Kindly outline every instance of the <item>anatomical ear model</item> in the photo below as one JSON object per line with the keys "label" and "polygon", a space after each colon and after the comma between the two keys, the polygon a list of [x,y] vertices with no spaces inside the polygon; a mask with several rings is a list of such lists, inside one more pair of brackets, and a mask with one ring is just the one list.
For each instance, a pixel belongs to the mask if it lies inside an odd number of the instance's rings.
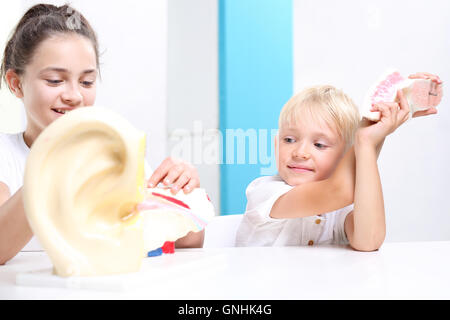
{"label": "anatomical ear model", "polygon": [[204,189],[197,188],[187,195],[180,191],[175,197],[168,188],[147,188],[146,193],[145,200],[137,205],[136,209],[140,211],[144,218],[144,248],[146,252],[150,252],[160,247],[167,241],[173,242],[190,231],[195,232],[201,231],[205,227],[212,216],[214,216],[214,208],[209,198]]}
{"label": "anatomical ear model", "polygon": [[107,109],[99,107],[86,107],[74,110],[57,119],[44,130],[32,146],[26,165],[23,192],[26,215],[33,231],[52,261],[55,273],[60,276],[87,276],[134,272],[139,271],[143,260],[148,251],[160,247],[167,241],[174,241],[190,232],[200,231],[214,215],[214,209],[203,189],[196,189],[187,195],[180,192],[175,196],[160,188],[147,189],[144,176],[145,135],[120,116]]}
{"label": "anatomical ear model", "polygon": [[380,112],[370,112],[372,104],[380,102],[395,102],[398,90],[402,90],[408,102],[410,109],[410,115],[414,114],[416,111],[425,110],[438,105],[442,98],[442,91],[437,87],[436,83],[425,79],[413,79],[405,78],[397,71],[387,71],[379,80],[379,81],[370,88],[365,97],[361,111],[362,118],[363,117],[373,121],[380,121]]}

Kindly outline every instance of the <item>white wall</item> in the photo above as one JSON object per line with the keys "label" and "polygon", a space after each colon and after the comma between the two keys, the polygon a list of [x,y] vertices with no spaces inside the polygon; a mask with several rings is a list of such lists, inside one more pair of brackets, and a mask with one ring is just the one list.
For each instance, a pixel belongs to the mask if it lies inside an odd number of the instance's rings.
{"label": "white wall", "polygon": [[[16,133],[24,130],[25,126],[25,115],[21,101],[11,94],[4,82],[2,84],[0,91],[0,132],[9,133]],[[10,33],[19,20],[22,14],[22,6],[20,1],[14,1],[0,0],[0,57],[3,58],[4,48]]]}
{"label": "white wall", "polygon": [[218,130],[218,55],[217,0],[169,0],[168,57],[168,140],[169,153],[175,157],[183,158],[196,166],[199,172],[201,187],[206,189],[218,214],[220,207],[220,180],[219,165],[213,161],[208,161],[204,156],[207,146],[211,144],[208,134],[208,130]]}
{"label": "white wall", "polygon": [[[156,168],[167,155],[167,128],[166,124],[167,96],[167,0],[140,1],[142,0],[112,1],[71,0],[70,4],[81,12],[89,21],[97,33],[101,52],[100,61],[102,78],[99,82],[96,104],[108,107],[122,114],[134,125],[147,133],[147,157],[152,167]],[[67,0],[55,1],[38,1],[34,0],[10,1],[2,0],[0,12],[3,18],[4,12],[16,12],[16,18],[11,20],[7,33],[14,27],[20,17],[28,8],[37,3],[44,2],[59,5],[66,4]],[[2,97],[0,101],[0,114],[2,118],[0,125],[0,131],[20,131],[22,126],[19,114],[14,110],[15,106]],[[14,125],[5,126],[11,121]],[[2,31],[0,36],[4,36],[4,27]],[[17,99],[11,99],[17,104]],[[19,2],[20,9],[16,8]]]}
{"label": "white wall", "polygon": [[329,83],[343,89],[360,105],[367,89],[387,67],[397,67],[404,76],[421,70],[437,74],[444,80],[444,97],[439,107],[439,115],[423,118],[415,118],[401,127],[387,139],[379,159],[380,173],[382,180],[386,211],[387,233],[386,241],[439,240],[450,240],[450,203],[448,199],[450,187],[450,150],[448,141],[450,137],[450,111],[448,86],[445,82],[450,82],[450,2],[446,0],[432,0],[428,1],[410,0],[395,1],[385,0],[368,1],[350,0],[294,0],[294,92],[310,84]]}

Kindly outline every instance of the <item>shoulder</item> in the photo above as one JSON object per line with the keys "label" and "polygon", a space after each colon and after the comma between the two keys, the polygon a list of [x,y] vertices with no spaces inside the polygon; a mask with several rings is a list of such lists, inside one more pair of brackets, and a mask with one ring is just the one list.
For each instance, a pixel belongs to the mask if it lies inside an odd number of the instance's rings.
{"label": "shoulder", "polygon": [[2,151],[8,149],[12,149],[16,148],[20,145],[20,141],[22,133],[16,133],[12,134],[8,133],[0,133],[0,148]]}
{"label": "shoulder", "polygon": [[11,143],[13,134],[4,133],[0,133],[0,148],[8,146]]}
{"label": "shoulder", "polygon": [[249,202],[253,198],[259,202],[260,202],[276,193],[281,195],[287,192],[294,187],[290,186],[285,182],[277,175],[273,176],[266,176],[260,177],[254,180],[250,183],[246,189],[246,195]]}
{"label": "shoulder", "polygon": [[23,132],[11,134],[4,133],[0,133],[0,149],[4,159],[9,158],[13,161],[19,161],[21,164],[27,156],[30,150],[28,146],[25,143],[23,137]]}
{"label": "shoulder", "polygon": [[276,175],[277,176],[267,176],[261,177],[256,179],[250,183],[246,190],[247,204],[246,211],[250,211],[257,208],[259,209],[262,207],[267,207],[264,211],[268,208],[268,212],[270,212],[270,209],[275,201],[282,195],[291,190],[293,187],[284,182],[280,177]]}
{"label": "shoulder", "polygon": [[286,219],[274,219],[270,217],[270,211],[275,201],[283,194],[293,188],[287,184],[278,176],[263,176],[252,181],[248,186],[246,191],[247,201],[246,209],[236,236],[236,246],[242,246],[255,245],[259,246],[264,245],[272,245],[275,239],[280,232],[286,222]]}
{"label": "shoulder", "polygon": [[4,159],[10,156],[12,153],[15,147],[15,145],[14,141],[16,140],[15,137],[16,135],[14,134],[0,133],[0,148],[1,152],[0,153],[0,157]]}
{"label": "shoulder", "polygon": [[292,189],[292,187],[290,186],[285,182],[277,175],[273,176],[265,176],[257,178],[250,183],[247,187],[246,192],[246,194],[250,193],[256,190],[272,190],[282,187],[280,188]]}
{"label": "shoulder", "polygon": [[0,182],[4,184],[8,188],[8,192],[10,192],[11,186],[10,187],[11,181],[11,172],[13,172],[12,168],[13,156],[12,157],[14,146],[14,138],[12,134],[0,133]]}
{"label": "shoulder", "polygon": [[23,181],[23,176],[27,155],[29,153],[29,149],[23,140],[23,133],[8,134],[4,133],[0,133],[0,180],[10,188],[12,194],[20,187]]}

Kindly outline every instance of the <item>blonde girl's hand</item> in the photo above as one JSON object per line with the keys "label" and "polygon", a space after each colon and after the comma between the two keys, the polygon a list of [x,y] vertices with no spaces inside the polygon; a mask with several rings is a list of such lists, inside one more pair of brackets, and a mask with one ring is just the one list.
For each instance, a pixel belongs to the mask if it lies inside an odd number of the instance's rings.
{"label": "blonde girl's hand", "polygon": [[200,187],[200,182],[198,172],[196,168],[190,164],[182,160],[171,158],[173,157],[167,157],[153,173],[148,182],[148,188],[156,187],[159,183],[163,183],[167,187],[171,189],[172,194],[175,194],[182,189],[185,194],[189,193],[195,188]]}
{"label": "blonde girl's hand", "polygon": [[378,145],[384,140],[386,136],[394,132],[397,128],[408,120],[409,116],[409,106],[407,100],[404,96],[403,92],[400,89],[397,93],[397,100],[400,102],[382,103],[375,104],[370,111],[380,111],[380,120],[377,122],[372,122],[366,119],[362,121],[356,133],[356,142],[373,145],[371,146],[375,147]]}
{"label": "blonde girl's hand", "polygon": [[433,81],[432,82],[431,92],[434,94],[430,96],[430,102],[431,106],[429,109],[415,112],[412,117],[417,117],[430,115],[438,113],[437,112],[436,106],[441,102],[443,94],[443,81],[436,75],[430,73],[424,72],[419,72],[408,76],[409,79],[425,79]]}

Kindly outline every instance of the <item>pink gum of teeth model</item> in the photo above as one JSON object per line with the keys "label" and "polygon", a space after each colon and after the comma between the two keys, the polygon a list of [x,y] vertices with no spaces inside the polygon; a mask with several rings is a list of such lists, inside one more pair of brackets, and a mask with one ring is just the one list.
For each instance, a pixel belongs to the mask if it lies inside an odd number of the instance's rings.
{"label": "pink gum of teeth model", "polygon": [[426,110],[439,104],[442,98],[442,91],[438,90],[436,82],[426,79],[413,79],[405,78],[397,71],[390,71],[392,72],[387,72],[385,76],[373,86],[370,89],[366,95],[363,105],[362,112],[362,117],[366,118],[373,121],[380,121],[380,112],[371,112],[372,105],[381,102],[394,102],[396,99],[397,91],[402,90],[408,102],[411,116],[417,111]]}

